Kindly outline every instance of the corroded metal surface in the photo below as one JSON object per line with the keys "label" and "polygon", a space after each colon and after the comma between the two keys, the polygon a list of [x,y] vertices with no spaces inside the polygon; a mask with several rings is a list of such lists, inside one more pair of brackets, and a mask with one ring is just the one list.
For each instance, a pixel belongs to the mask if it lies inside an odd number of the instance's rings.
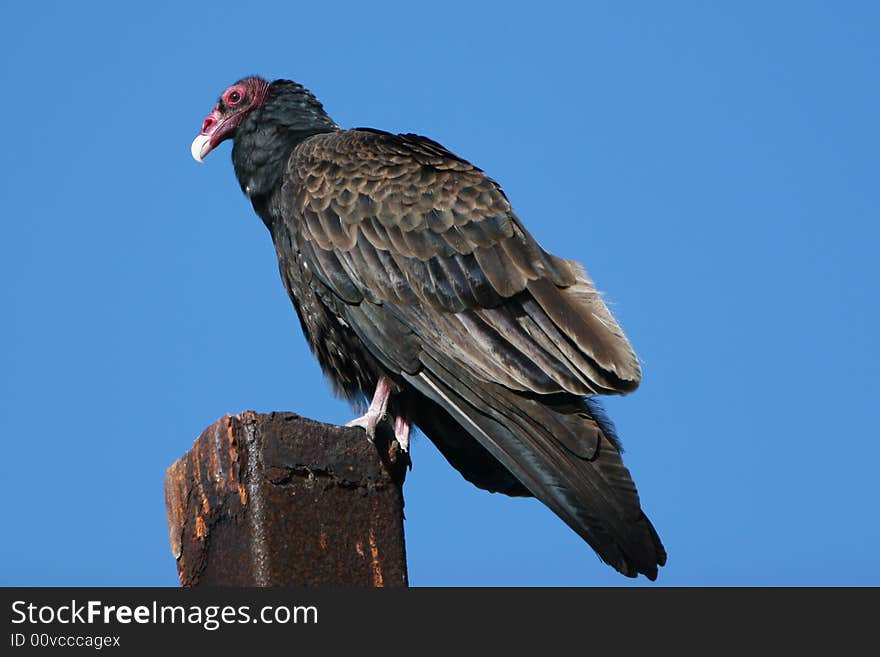
{"label": "corroded metal surface", "polygon": [[367,441],[363,430],[321,424],[290,413],[259,414],[249,411],[233,416],[224,416],[204,431],[187,454],[167,469],[165,488],[171,548],[177,563],[182,586],[407,586],[403,524],[402,486],[406,469],[405,459],[398,457],[397,445],[380,432],[375,446]]}

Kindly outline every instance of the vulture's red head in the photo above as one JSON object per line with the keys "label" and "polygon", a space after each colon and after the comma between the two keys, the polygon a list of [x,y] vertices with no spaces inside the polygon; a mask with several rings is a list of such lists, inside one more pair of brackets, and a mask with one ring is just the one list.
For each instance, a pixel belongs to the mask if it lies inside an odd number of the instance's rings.
{"label": "vulture's red head", "polygon": [[236,129],[250,112],[263,106],[266,100],[269,84],[266,80],[258,77],[247,77],[232,85],[223,92],[214,108],[204,121],[201,131],[192,143],[191,150],[193,158],[200,162],[218,145],[227,139],[233,137]]}

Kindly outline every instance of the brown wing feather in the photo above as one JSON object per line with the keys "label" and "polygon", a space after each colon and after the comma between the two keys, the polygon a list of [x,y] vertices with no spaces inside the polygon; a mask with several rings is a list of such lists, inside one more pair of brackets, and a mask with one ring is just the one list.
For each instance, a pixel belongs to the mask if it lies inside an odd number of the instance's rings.
{"label": "brown wing feather", "polygon": [[638,362],[626,338],[581,267],[546,253],[521,224],[499,186],[480,170],[431,141],[420,137],[355,130],[315,136],[299,146],[289,164],[287,192],[302,218],[301,231],[305,244],[311,243],[323,280],[349,304],[357,298],[357,291],[378,303],[395,304],[395,310],[427,340],[456,343],[460,361],[515,389],[534,392],[625,393],[636,388],[641,377]]}

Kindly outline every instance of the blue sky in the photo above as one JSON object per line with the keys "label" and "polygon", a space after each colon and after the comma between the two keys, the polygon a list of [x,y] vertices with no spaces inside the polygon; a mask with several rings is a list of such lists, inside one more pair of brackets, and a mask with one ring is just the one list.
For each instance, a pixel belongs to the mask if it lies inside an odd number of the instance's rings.
{"label": "blue sky", "polygon": [[[315,91],[338,124],[426,134],[479,165],[501,183],[524,222],[548,250],[582,261],[607,297],[642,359],[645,380],[639,392],[607,403],[627,449],[625,458],[671,557],[658,582],[667,585],[880,585],[877,465],[880,455],[877,425],[880,244],[880,12],[876,3],[497,3],[226,3],[14,3],[3,8],[0,26],[2,257],[0,261],[0,383],[6,509],[0,552],[0,585],[176,585],[176,570],[167,542],[162,484],[164,471],[205,427],[226,412],[287,410],[339,424],[353,417],[322,380],[279,279],[270,238],[236,185],[226,145],[199,167],[188,147],[222,88],[245,74],[293,78]],[[539,503],[484,494],[465,483],[420,436],[405,489],[410,577],[413,585],[638,585],[603,565],[576,535]]]}

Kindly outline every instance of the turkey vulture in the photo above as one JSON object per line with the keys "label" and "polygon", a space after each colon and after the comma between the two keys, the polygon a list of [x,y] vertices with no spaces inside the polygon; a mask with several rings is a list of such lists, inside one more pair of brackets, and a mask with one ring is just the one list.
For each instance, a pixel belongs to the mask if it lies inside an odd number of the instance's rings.
{"label": "turkey vulture", "polygon": [[199,163],[222,141],[233,139],[232,159],[239,184],[272,235],[282,277],[310,347],[339,394],[354,402],[372,399],[366,414],[349,424],[363,426],[370,438],[387,413],[401,448],[408,449],[410,426],[417,425],[467,480],[487,491],[539,498],[591,546],[601,559],[626,576],[655,579],[667,556],[657,533],[642,510],[635,486],[621,459],[621,444],[594,395],[629,393],[639,385],[641,374],[637,356],[581,265],[545,252],[523,225],[499,185],[478,168],[427,137],[362,128],[340,129],[311,92],[293,81],[247,77],[224,90],[190,149]]}

